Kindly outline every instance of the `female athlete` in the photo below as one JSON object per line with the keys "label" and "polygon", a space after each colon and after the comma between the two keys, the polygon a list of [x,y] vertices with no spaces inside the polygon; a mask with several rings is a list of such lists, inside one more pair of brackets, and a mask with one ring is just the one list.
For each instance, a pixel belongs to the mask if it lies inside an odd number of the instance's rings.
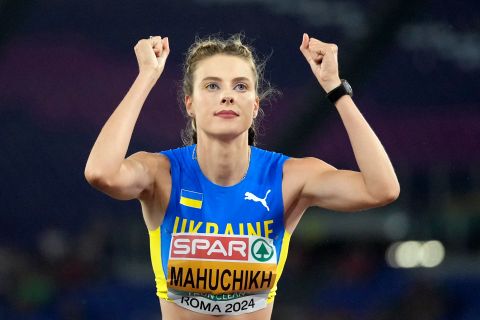
{"label": "female athlete", "polygon": [[92,186],[114,198],[122,200],[139,199],[149,235],[151,258],[163,319],[262,319],[270,319],[278,281],[287,257],[289,240],[306,209],[313,206],[339,211],[356,211],[386,205],[399,196],[399,185],[392,165],[382,145],[351,98],[351,87],[338,76],[337,45],[323,42],[304,34],[299,48],[319,83],[337,109],[347,131],[360,171],[339,170],[316,157],[294,158],[255,147],[255,133],[258,117],[262,115],[261,103],[270,90],[263,87],[262,73],[250,47],[244,44],[238,35],[225,39],[211,38],[196,41],[190,48],[184,65],[183,94],[188,124],[183,136],[185,146],[156,153],[138,152],[126,158],[127,151],[138,116],[149,93],[161,75],[170,51],[168,38],[157,36],[140,40],[134,47],[139,66],[139,73],[129,91],[103,127],[92,149],[85,168],[86,179]]}

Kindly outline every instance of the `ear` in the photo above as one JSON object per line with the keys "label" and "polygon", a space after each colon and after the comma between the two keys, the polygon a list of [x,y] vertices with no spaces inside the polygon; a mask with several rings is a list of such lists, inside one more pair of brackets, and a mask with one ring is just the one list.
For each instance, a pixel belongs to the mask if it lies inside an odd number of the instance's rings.
{"label": "ear", "polygon": [[259,104],[260,104],[260,100],[258,96],[257,96],[254,103],[253,118],[256,118],[258,114],[258,111],[260,107]]}
{"label": "ear", "polygon": [[184,102],[186,109],[188,115],[193,115],[194,113],[194,111],[192,105],[192,97],[187,95],[186,95],[184,99]]}

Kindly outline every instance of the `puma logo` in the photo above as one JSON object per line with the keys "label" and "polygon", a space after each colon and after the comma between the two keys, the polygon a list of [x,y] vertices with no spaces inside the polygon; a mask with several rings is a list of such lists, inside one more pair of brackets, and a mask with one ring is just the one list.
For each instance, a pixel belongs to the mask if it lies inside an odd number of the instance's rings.
{"label": "puma logo", "polygon": [[269,208],[267,204],[266,199],[271,190],[269,189],[263,199],[258,197],[250,192],[246,192],[245,195],[245,200],[251,200],[255,202],[260,202],[269,212]]}

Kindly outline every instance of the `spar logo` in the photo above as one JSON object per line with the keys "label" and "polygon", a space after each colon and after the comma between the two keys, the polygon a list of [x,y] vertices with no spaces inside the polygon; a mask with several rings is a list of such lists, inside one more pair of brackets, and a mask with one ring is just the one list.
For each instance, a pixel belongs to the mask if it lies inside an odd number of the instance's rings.
{"label": "spar logo", "polygon": [[251,252],[254,259],[260,262],[265,262],[271,259],[274,253],[274,249],[272,245],[265,240],[261,238],[258,238],[258,239],[254,241],[251,247]]}
{"label": "spar logo", "polygon": [[248,237],[214,235],[187,234],[173,234],[170,251],[170,259],[191,259],[214,260],[221,260],[226,261],[230,260],[237,261],[249,261],[249,254],[248,250],[249,246],[249,241]]}

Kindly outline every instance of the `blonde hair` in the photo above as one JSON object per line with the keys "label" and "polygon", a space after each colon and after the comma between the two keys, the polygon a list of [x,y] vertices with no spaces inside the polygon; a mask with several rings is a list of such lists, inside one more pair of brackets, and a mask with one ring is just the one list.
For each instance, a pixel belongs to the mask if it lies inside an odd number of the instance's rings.
{"label": "blonde hair", "polygon": [[[244,35],[239,32],[226,39],[214,36],[209,36],[205,38],[196,38],[195,42],[191,45],[187,52],[185,61],[183,65],[183,79],[182,83],[181,98],[179,95],[179,100],[183,101],[183,97],[193,95],[193,76],[199,62],[214,55],[221,54],[235,56],[244,59],[251,64],[255,79],[255,89],[261,103],[279,92],[270,86],[269,82],[264,79],[263,72],[265,65],[265,60],[259,63],[255,54],[253,48],[243,42]],[[197,143],[197,135],[195,122],[194,118],[190,116],[185,112],[184,113],[187,118],[186,128],[182,130],[181,135],[184,145],[189,145]],[[259,124],[264,115],[263,111],[260,107],[257,117],[253,119],[253,123],[248,132],[248,145],[257,145],[256,137],[258,132]]]}

